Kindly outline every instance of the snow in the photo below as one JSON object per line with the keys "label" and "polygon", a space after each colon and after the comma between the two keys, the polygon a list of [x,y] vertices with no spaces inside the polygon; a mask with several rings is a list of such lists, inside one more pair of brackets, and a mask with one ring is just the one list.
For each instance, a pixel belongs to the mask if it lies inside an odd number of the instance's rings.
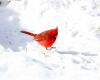
{"label": "snow", "polygon": [[[16,0],[12,0],[9,4],[6,3],[4,6],[3,3],[0,7],[0,80],[100,80],[100,61],[99,63],[100,57],[100,21],[100,10],[99,12],[100,7],[100,5],[99,7],[100,1],[98,0]],[[46,30],[53,28],[57,27],[55,26],[58,26],[58,36],[56,41],[53,46],[57,48],[56,49],[48,50],[49,51],[46,50],[30,37],[20,33],[20,30],[25,30],[30,31],[34,33],[39,33]]]}

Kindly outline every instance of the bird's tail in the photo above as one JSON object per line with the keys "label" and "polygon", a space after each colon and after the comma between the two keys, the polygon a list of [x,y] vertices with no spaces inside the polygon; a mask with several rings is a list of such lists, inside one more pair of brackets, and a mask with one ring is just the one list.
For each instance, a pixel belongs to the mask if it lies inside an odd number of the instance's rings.
{"label": "bird's tail", "polygon": [[20,32],[31,36],[34,36],[37,35],[30,32],[24,31],[20,31]]}

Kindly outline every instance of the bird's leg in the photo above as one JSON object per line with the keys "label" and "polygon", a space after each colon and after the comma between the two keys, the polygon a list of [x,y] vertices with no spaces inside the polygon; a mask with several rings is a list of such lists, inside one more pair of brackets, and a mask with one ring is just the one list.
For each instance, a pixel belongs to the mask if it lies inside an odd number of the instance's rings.
{"label": "bird's leg", "polygon": [[47,46],[46,49],[47,50],[48,50]]}

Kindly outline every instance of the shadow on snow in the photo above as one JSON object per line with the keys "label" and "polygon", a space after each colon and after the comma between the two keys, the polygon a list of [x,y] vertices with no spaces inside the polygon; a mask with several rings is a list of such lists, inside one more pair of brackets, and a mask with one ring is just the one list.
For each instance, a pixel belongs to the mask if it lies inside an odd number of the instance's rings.
{"label": "shadow on snow", "polygon": [[0,7],[0,45],[4,47],[6,49],[11,49],[13,51],[19,51],[20,46],[21,48],[25,48],[25,47],[27,43],[28,42],[32,40],[30,39],[25,36],[22,36],[24,35],[20,33],[20,30],[22,30],[20,26],[20,23],[18,15],[16,12],[8,8],[1,9]]}

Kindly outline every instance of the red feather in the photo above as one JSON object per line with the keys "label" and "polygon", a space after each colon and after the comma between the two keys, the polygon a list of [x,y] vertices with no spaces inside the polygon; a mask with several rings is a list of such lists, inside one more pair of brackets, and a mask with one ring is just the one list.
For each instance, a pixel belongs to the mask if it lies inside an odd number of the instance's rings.
{"label": "red feather", "polygon": [[47,49],[49,47],[51,47],[56,40],[58,33],[58,27],[57,27],[54,29],[47,30],[38,34],[36,34],[26,31],[22,31],[20,32],[31,36],[32,36],[34,40],[36,40],[39,44]]}

